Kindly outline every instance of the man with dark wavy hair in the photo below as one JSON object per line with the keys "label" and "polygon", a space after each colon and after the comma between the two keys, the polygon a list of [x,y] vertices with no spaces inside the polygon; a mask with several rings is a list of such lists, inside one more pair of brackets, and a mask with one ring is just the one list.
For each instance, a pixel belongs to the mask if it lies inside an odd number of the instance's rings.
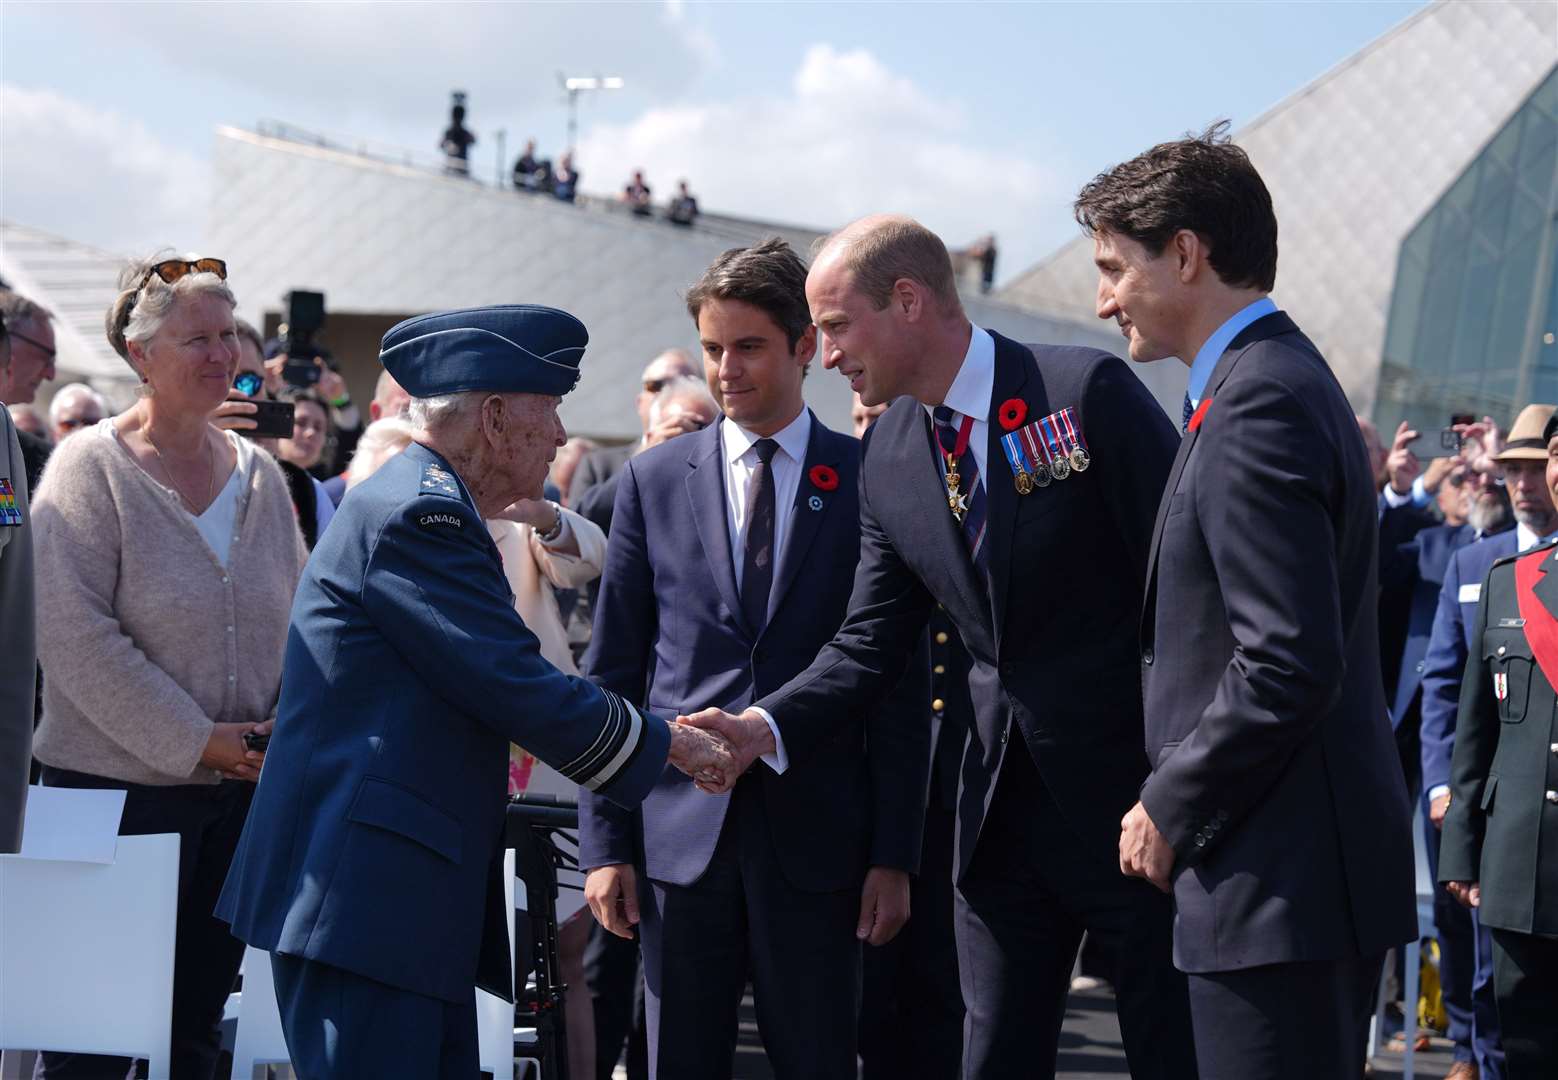
{"label": "man with dark wavy hair", "polygon": [[1151,775],[1121,825],[1120,869],[1172,892],[1176,904],[1175,963],[1187,974],[1201,1080],[1361,1076],[1369,1000],[1384,952],[1416,934],[1410,809],[1383,696],[1377,629],[1377,515],[1370,461],[1348,401],[1322,355],[1270,298],[1277,265],[1277,225],[1269,194],[1254,166],[1218,125],[1202,135],[1157,146],[1089,181],[1076,201],[1076,218],[1095,238],[1099,317],[1118,321],[1137,363],[1175,356],[1190,367],[1181,441],[1155,525],[1149,557],[1141,658]]}

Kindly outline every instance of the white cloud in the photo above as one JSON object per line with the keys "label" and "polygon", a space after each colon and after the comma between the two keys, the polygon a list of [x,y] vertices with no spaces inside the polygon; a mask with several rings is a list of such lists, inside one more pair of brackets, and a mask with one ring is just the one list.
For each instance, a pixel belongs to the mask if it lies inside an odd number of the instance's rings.
{"label": "white cloud", "polygon": [[197,247],[203,237],[210,200],[210,166],[203,160],[160,143],[138,120],[116,113],[97,110],[54,92],[4,84],[0,86],[0,109],[5,119],[0,128],[0,216],[109,250],[129,254],[167,245],[183,249]]}
{"label": "white cloud", "polygon": [[950,246],[962,246],[988,231],[1015,237],[1038,215],[1053,212],[1061,185],[1050,171],[1023,153],[979,147],[965,137],[965,112],[959,104],[934,99],[864,49],[841,51],[822,43],[808,49],[786,96],[653,108],[628,125],[595,124],[580,145],[585,188],[605,192],[624,182],[632,169],[642,166],[658,195],[668,194],[683,176],[708,209],[830,228],[872,211],[909,212],[944,236]]}

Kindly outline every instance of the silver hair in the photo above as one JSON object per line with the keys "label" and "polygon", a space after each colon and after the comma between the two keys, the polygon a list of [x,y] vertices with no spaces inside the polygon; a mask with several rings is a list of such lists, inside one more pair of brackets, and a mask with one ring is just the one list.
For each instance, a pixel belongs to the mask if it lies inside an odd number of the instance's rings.
{"label": "silver hair", "polygon": [[70,383],[56,391],[49,405],[49,422],[51,427],[57,425],[65,409],[73,399],[80,397],[91,401],[104,416],[109,410],[106,400],[96,391],[84,383]]}
{"label": "silver hair", "polygon": [[407,417],[416,429],[427,430],[464,411],[471,404],[482,400],[491,395],[484,391],[463,391],[454,393],[424,397],[413,397],[409,404]]}
{"label": "silver hair", "polygon": [[657,424],[665,407],[673,401],[699,400],[718,412],[718,405],[704,380],[692,375],[679,375],[668,379],[654,397],[649,410],[649,423],[652,428]]}
{"label": "silver hair", "polygon": [[[180,297],[204,294],[219,296],[236,309],[236,299],[224,280],[211,272],[188,274],[169,285],[150,269],[165,260],[180,258],[172,249],[165,249],[127,265],[118,276],[118,293],[105,318],[106,335],[110,344],[121,357],[129,362],[128,342],[144,343],[155,335]],[[193,262],[201,256],[190,254],[183,257]]]}
{"label": "silver hair", "polygon": [[346,472],[346,486],[350,488],[363,481],[391,457],[403,450],[413,439],[415,429],[410,421],[400,416],[388,416],[369,424],[360,437]]}

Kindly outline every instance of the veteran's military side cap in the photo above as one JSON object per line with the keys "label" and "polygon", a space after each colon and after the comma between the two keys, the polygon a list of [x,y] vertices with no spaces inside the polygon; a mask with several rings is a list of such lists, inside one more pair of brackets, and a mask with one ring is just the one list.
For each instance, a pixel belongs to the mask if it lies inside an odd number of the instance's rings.
{"label": "veteran's military side cap", "polygon": [[574,388],[579,377],[579,364],[588,341],[587,329],[577,318],[561,310],[537,305],[504,305],[433,313],[401,321],[384,335],[379,361],[411,397],[429,397],[465,391],[522,392],[561,396]]}

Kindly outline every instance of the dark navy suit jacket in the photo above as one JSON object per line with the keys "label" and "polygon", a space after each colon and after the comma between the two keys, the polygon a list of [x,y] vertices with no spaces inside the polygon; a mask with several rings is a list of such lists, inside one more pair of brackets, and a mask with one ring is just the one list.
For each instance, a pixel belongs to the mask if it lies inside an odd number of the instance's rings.
{"label": "dark navy suit jacket", "polygon": [[630,805],[642,798],[667,760],[667,726],[580,678],[565,676],[541,657],[537,640],[516,614],[498,552],[465,486],[442,457],[415,442],[349,494],[309,560],[294,600],[276,724],[260,780],[217,910],[237,937],[257,947],[332,965],[399,988],[469,1006],[476,985],[512,1000],[511,957],[501,867],[509,742],[517,742],[574,781]]}
{"label": "dark navy suit jacket", "polygon": [[1405,632],[1396,664],[1391,665],[1396,673],[1393,682],[1388,676],[1385,685],[1393,729],[1399,727],[1415,702],[1425,674],[1425,659],[1438,608],[1440,592],[1452,555],[1476,539],[1476,531],[1469,525],[1432,525],[1417,531],[1409,540],[1388,544],[1390,518],[1404,511],[1417,512],[1405,507],[1387,512],[1381,529],[1380,586],[1383,594],[1402,593],[1406,606]]}
{"label": "dark navy suit jacket", "polygon": [[[788,534],[776,566],[768,624],[760,633],[742,615],[729,536],[719,422],[639,454],[618,473],[613,525],[585,670],[599,684],[667,718],[714,705],[737,713],[806,667],[842,621],[860,550],[857,482],[860,452],[856,439],[831,431],[814,417]],[[919,657],[910,674],[887,701],[834,709],[819,753],[796,759],[782,776],[758,762],[747,780],[761,783],[775,851],[788,883],[805,892],[858,888],[869,865],[917,871],[929,764],[928,658],[912,643],[905,655]],[[680,771],[667,767],[637,814],[581,792],[581,866],[636,863],[654,880],[689,886],[705,872],[731,797],[703,794]],[[807,475],[817,465],[829,466],[839,477],[836,490],[821,491]]]}
{"label": "dark navy suit jacket", "polygon": [[1175,851],[1175,963],[1186,972],[1226,971],[1268,964],[1374,956],[1416,934],[1410,809],[1380,680],[1377,623],[1377,513],[1369,462],[1353,411],[1322,356],[1284,313],[1276,312],[1253,322],[1230,343],[1207,383],[1205,420],[1181,442],[1155,526],[1143,626],[1142,670],[1153,773],[1140,794],[1148,814]]}
{"label": "dark navy suit jacket", "polygon": [[[1116,356],[1079,347],[1025,346],[993,333],[996,349],[986,468],[988,577],[979,576],[948,506],[925,409],[908,397],[895,402],[867,432],[860,494],[862,551],[846,621],[809,669],[758,703],[773,715],[792,761],[809,760],[904,669],[938,600],[957,628],[971,658],[970,689],[974,711],[958,800],[957,877],[967,872],[1007,747],[1031,754],[1044,783],[1086,847],[1108,854],[1117,849],[1120,818],[1129,810],[1146,775],[1136,629],[1151,524],[1174,447],[1173,427],[1140,381]],[[1028,422],[1074,407],[1093,459],[1089,471],[1019,496],[1002,448],[998,406],[1015,397],[1024,403]]]}
{"label": "dark navy suit jacket", "polygon": [[1518,530],[1513,528],[1471,544],[1455,552],[1448,565],[1438,597],[1433,629],[1424,660],[1421,741],[1421,759],[1424,792],[1451,782],[1451,763],[1461,687],[1472,640],[1482,585],[1495,561],[1518,553]]}

